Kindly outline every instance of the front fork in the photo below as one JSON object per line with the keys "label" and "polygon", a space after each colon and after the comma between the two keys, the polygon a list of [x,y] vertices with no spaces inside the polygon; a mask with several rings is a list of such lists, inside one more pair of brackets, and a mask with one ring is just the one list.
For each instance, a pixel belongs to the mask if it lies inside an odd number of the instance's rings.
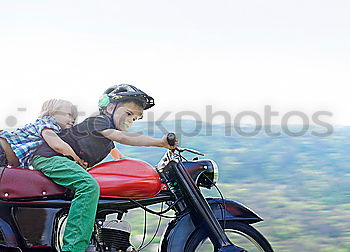
{"label": "front fork", "polygon": [[210,207],[197,186],[191,177],[188,172],[181,163],[171,162],[169,167],[175,172],[177,177],[179,185],[171,185],[179,188],[184,195],[185,200],[189,205],[191,209],[191,217],[194,223],[204,223],[210,239],[218,252],[244,252],[245,250],[236,246],[229,240]]}

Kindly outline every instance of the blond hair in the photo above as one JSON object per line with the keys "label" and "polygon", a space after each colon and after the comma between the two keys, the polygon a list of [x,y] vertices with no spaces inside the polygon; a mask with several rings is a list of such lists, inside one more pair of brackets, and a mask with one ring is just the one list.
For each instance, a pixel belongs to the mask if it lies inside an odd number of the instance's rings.
{"label": "blond hair", "polygon": [[41,111],[39,115],[39,118],[41,118],[45,116],[52,116],[57,112],[59,112],[60,108],[66,106],[71,108],[71,112],[74,119],[75,121],[78,115],[78,114],[76,106],[74,105],[70,102],[66,100],[58,99],[52,99],[48,100],[43,103]]}

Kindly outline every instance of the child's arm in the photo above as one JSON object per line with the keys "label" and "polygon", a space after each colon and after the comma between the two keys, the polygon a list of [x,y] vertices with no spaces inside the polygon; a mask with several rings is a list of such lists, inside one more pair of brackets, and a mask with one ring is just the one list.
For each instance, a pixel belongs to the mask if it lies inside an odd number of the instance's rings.
{"label": "child's arm", "polygon": [[119,142],[119,143],[127,145],[136,146],[147,146],[162,147],[170,149],[176,148],[177,146],[177,140],[175,146],[173,146],[173,147],[168,144],[166,136],[165,136],[161,139],[148,137],[143,135],[137,134],[137,133],[121,131],[113,129],[107,129],[99,132],[105,137],[113,141]]}
{"label": "child's arm", "polygon": [[120,159],[124,157],[122,153],[116,148],[115,148],[110,151],[110,155],[112,156],[114,160],[116,160]]}
{"label": "child's arm", "polygon": [[45,128],[47,129],[42,130],[42,134],[41,132],[43,138],[46,142],[53,150],[66,156],[70,156],[80,165],[84,168],[87,168],[88,164],[86,162],[79,158],[71,147],[70,145],[65,142],[51,129]]}

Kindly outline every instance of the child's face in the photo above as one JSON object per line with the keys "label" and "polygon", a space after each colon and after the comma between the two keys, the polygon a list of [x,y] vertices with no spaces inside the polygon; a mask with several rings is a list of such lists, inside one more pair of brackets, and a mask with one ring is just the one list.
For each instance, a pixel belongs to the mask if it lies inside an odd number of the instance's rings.
{"label": "child's face", "polygon": [[143,112],[143,108],[139,106],[133,102],[129,102],[120,105],[117,107],[113,116],[113,120],[117,130],[125,131],[132,127],[133,122],[137,120],[142,118]]}
{"label": "child's face", "polygon": [[72,113],[72,108],[69,106],[62,106],[52,115],[56,120],[59,126],[63,129],[71,128],[74,124],[75,120]]}

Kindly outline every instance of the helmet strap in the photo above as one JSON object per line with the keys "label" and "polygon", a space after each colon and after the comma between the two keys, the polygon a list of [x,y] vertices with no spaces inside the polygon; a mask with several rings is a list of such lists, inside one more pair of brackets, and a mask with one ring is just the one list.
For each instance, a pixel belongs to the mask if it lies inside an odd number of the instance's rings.
{"label": "helmet strap", "polygon": [[114,114],[118,106],[118,103],[116,103],[114,107],[112,112],[111,117],[113,120]]}
{"label": "helmet strap", "polygon": [[114,115],[117,107],[117,103],[113,109],[112,113],[107,112],[107,108],[105,109],[103,114],[107,115],[111,120],[111,121],[115,129],[116,127],[114,123]]}

